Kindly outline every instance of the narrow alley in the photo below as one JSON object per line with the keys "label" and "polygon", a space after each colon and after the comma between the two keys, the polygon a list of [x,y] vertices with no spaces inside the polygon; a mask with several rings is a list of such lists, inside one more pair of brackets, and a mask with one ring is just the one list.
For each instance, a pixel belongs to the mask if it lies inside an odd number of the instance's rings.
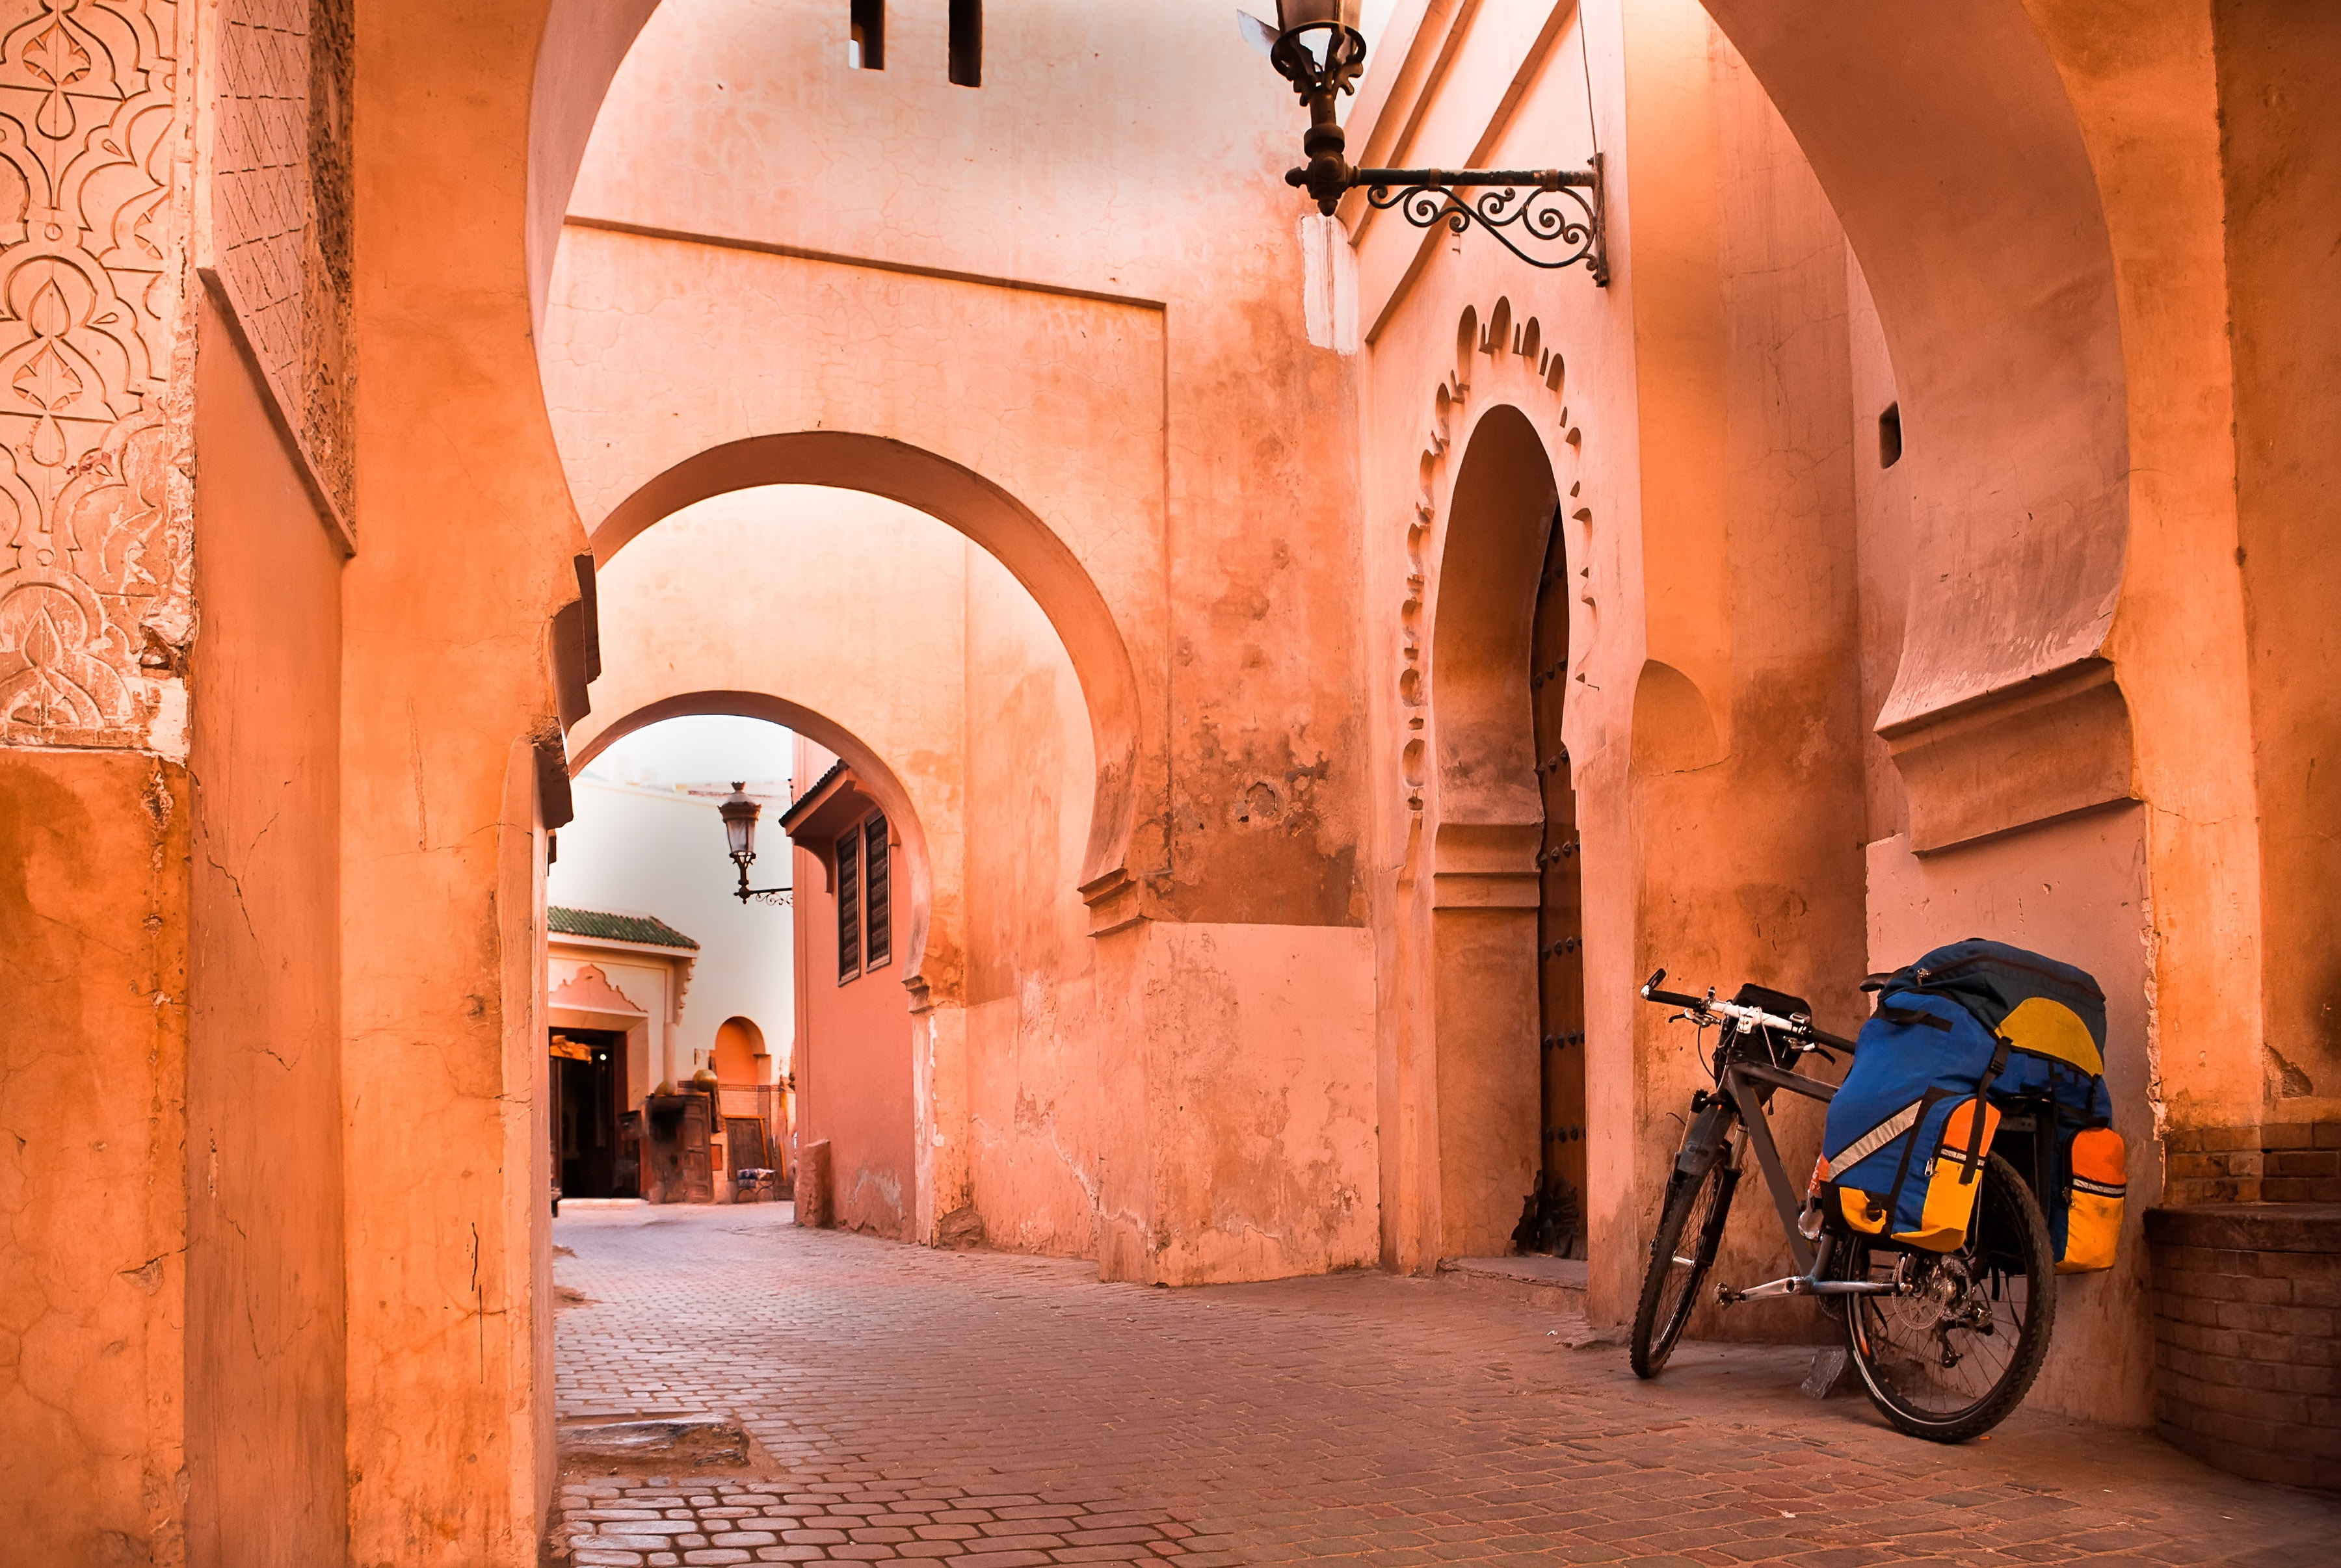
{"label": "narrow alley", "polygon": [[1168,1558],[1190,1565],[1294,1562],[1703,1564],[1791,1563],[1843,1568],[1886,1563],[2294,1564],[2320,1559],[2341,1522],[2335,1500],[2223,1476],[2148,1436],[2024,1410],[1985,1441],[1949,1448],[1895,1436],[1856,1393],[1817,1403],[1799,1393],[1810,1349],[1688,1345],[1658,1383],[1637,1384],[1618,1345],[1586,1345],[1584,1321],[1481,1283],[1354,1272],[1265,1284],[1170,1290],[1096,1281],[1093,1264],[986,1252],[943,1252],[792,1226],[785,1205],[572,1212],[557,1221],[559,1413],[563,1427],[632,1415],[734,1416],[754,1439],[749,1465],[699,1474],[563,1474],[550,1562],[593,1566],[941,1558],[972,1568]]}

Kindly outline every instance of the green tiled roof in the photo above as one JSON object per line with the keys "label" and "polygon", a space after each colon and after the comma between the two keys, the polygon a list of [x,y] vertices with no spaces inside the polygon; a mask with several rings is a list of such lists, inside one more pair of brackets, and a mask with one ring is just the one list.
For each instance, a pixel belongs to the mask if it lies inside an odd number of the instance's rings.
{"label": "green tiled roof", "polygon": [[654,917],[624,915],[591,910],[548,906],[548,929],[554,934],[613,940],[696,950],[700,944]]}

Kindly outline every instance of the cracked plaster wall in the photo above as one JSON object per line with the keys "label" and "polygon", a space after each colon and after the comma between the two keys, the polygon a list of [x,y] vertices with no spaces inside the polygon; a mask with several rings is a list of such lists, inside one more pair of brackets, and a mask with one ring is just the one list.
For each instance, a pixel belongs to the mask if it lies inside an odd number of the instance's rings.
{"label": "cracked plaster wall", "polygon": [[2265,1120],[2279,1125],[2341,1116],[2341,918],[2329,894],[2341,872],[2341,749],[2333,693],[2341,686],[2341,640],[2331,625],[2337,584],[2329,528],[2341,491],[2331,438],[2330,390],[2341,383],[2341,314],[2331,288],[2336,213],[2341,213],[2341,150],[2318,104],[2326,85],[2341,74],[2341,20],[2316,5],[2256,6],[2231,2],[2214,8],[2225,169],[2226,257],[2233,296],[2240,568],[2247,603],[2252,717],[2264,875]]}
{"label": "cracked plaster wall", "polygon": [[191,584],[190,371],[194,346],[186,302],[190,8],[158,0],[95,0],[73,7],[15,0],[0,9],[0,927],[8,936],[0,970],[0,1540],[42,1562],[177,1561],[186,1550],[187,1361],[182,1330],[192,1295],[185,1193],[190,799],[185,656],[196,627]]}
{"label": "cracked plaster wall", "polygon": [[198,597],[205,630],[191,661],[194,873],[187,1094],[188,1290],[186,1325],[189,1563],[221,1565],[338,1562],[346,1551],[344,1325],[337,862],[340,700],[339,551],[296,466],[271,425],[263,391],[208,296],[200,319],[196,394]]}
{"label": "cracked plaster wall", "polygon": [[184,1315],[188,1309],[184,1103],[187,1038],[185,908],[190,809],[188,774],[181,765],[128,750],[88,751],[65,759],[24,749],[0,748],[0,927],[10,934],[0,977],[0,1538],[35,1562],[183,1561],[186,1449]]}

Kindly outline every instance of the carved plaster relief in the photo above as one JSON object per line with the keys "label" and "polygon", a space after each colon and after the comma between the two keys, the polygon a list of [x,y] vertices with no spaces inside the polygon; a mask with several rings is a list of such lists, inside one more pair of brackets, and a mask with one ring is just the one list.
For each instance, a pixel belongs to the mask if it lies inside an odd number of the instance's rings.
{"label": "carved plaster relief", "polygon": [[319,491],[346,538],[351,521],[354,368],[347,342],[352,298],[350,120],[353,0],[224,0],[220,20],[211,240],[219,285],[239,321]]}
{"label": "carved plaster relief", "polygon": [[589,963],[581,967],[567,981],[549,990],[547,1007],[605,1013],[633,1013],[648,1017],[647,1010],[628,997],[600,966]]}
{"label": "carved plaster relief", "polygon": [[[1407,533],[1407,574],[1400,609],[1398,693],[1406,715],[1399,772],[1410,814],[1421,817],[1428,744],[1424,735],[1431,675],[1424,668],[1424,607],[1430,600],[1431,545],[1441,485],[1449,481],[1447,460],[1471,385],[1476,356],[1485,355],[1493,362],[1483,383],[1524,409],[1539,396],[1558,407],[1554,426],[1571,459],[1581,459],[1583,436],[1559,402],[1566,380],[1562,354],[1542,342],[1542,328],[1537,317],[1515,325],[1509,299],[1500,297],[1483,323],[1475,307],[1466,306],[1459,319],[1455,369],[1434,390],[1428,429],[1419,461],[1420,487]],[[1567,559],[1589,562],[1592,511],[1580,496],[1582,480],[1569,481],[1562,502],[1563,514],[1581,531]],[[1579,650],[1575,679],[1583,683],[1593,637],[1570,638]],[[1596,609],[1588,564],[1578,592],[1589,619]],[[1560,677],[1558,671],[1532,675],[1535,683]]]}
{"label": "carved plaster relief", "polygon": [[185,487],[173,484],[164,398],[179,311],[176,135],[175,7],[171,0],[0,0],[0,745],[145,746],[192,627]]}

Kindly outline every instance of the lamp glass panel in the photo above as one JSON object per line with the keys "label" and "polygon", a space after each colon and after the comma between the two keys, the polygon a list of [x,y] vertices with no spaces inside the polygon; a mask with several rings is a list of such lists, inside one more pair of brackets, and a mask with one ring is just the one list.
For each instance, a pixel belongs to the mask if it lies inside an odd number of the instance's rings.
{"label": "lamp glass panel", "polygon": [[1361,0],[1278,0],[1279,27],[1287,32],[1298,27],[1335,24],[1355,29],[1358,25]]}

